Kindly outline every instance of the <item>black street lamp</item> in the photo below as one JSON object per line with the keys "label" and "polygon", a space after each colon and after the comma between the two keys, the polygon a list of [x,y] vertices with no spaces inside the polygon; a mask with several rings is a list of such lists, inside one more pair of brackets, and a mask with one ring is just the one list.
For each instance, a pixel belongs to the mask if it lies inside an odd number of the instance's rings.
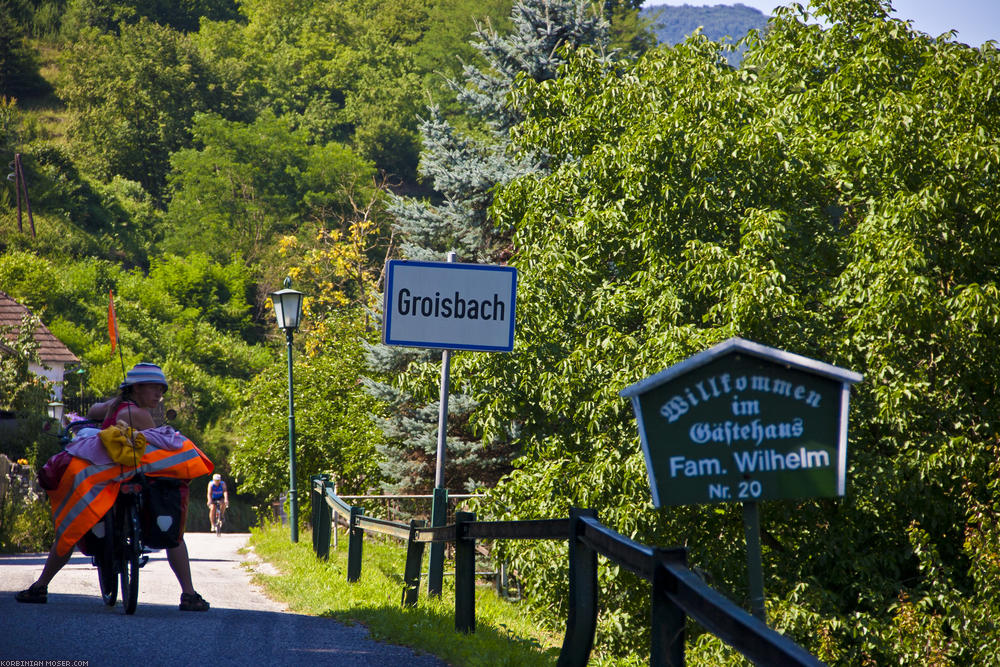
{"label": "black street lamp", "polygon": [[287,347],[288,383],[288,396],[289,414],[288,418],[289,438],[289,471],[290,487],[289,491],[290,509],[291,541],[294,543],[298,541],[298,524],[295,454],[295,429],[294,416],[292,351],[293,333],[298,327],[300,322],[303,293],[290,289],[291,278],[286,276],[283,289],[270,294],[274,309],[278,327],[285,331]]}

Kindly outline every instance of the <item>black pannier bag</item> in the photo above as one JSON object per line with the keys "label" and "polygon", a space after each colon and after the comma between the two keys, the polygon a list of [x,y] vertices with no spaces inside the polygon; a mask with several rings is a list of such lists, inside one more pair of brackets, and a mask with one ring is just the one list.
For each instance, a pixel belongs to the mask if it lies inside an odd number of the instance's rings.
{"label": "black pannier bag", "polygon": [[143,490],[142,513],[142,540],[144,545],[154,549],[166,549],[178,546],[180,542],[181,526],[181,493],[180,488],[184,482],[177,479],[152,477],[146,476]]}
{"label": "black pannier bag", "polygon": [[107,515],[100,520],[91,528],[77,544],[80,551],[85,555],[95,557],[102,556],[110,549],[109,536],[111,530],[110,525],[111,512],[109,511]]}

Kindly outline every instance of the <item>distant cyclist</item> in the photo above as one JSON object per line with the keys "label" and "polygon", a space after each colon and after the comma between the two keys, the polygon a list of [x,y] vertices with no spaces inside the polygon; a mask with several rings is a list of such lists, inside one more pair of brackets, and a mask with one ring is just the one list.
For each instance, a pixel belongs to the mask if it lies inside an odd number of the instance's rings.
{"label": "distant cyclist", "polygon": [[220,474],[216,473],[208,486],[207,493],[207,504],[209,508],[210,516],[210,526],[214,530],[216,526],[216,519],[221,525],[225,510],[228,505],[228,491],[225,483],[222,479]]}

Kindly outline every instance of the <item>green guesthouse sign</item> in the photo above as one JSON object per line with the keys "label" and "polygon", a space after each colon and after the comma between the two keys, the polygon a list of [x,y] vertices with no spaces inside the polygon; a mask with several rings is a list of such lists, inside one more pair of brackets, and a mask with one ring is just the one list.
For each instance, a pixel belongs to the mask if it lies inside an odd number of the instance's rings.
{"label": "green guesthouse sign", "polygon": [[847,448],[847,422],[850,385],[863,379],[858,373],[734,337],[619,392],[631,399],[638,425],[655,506],[839,496],[844,495]]}

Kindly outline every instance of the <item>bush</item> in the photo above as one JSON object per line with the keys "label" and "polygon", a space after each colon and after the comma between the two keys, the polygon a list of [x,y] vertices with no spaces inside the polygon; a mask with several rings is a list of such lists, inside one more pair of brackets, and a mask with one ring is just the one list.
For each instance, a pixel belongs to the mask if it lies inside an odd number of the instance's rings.
{"label": "bush", "polygon": [[11,469],[11,485],[0,498],[0,553],[43,552],[48,550],[54,539],[54,530],[51,522],[48,501],[28,482],[34,475],[34,468],[24,464],[12,464]]}

